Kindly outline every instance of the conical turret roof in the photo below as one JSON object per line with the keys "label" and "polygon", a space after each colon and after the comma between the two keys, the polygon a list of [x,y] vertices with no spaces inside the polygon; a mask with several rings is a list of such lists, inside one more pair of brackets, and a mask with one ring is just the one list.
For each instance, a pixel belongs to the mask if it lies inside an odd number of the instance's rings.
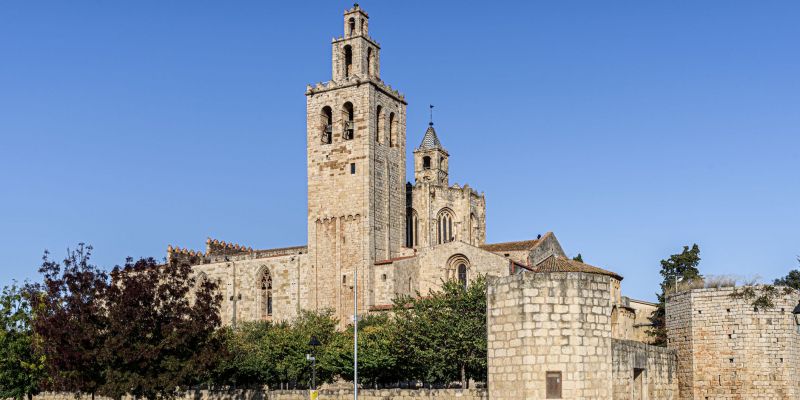
{"label": "conical turret roof", "polygon": [[444,150],[444,149],[436,133],[432,123],[431,123],[425,133],[421,143],[417,150],[422,150],[439,149]]}

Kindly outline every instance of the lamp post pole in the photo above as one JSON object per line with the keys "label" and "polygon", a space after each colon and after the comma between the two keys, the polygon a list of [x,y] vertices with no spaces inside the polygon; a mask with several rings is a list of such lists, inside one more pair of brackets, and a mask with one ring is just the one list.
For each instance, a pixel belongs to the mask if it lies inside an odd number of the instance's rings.
{"label": "lamp post pole", "polygon": [[312,362],[312,389],[316,391],[316,361],[317,347],[321,344],[316,337],[312,335],[309,344],[312,350],[311,358]]}
{"label": "lamp post pole", "polygon": [[357,267],[354,271],[354,313],[353,317],[354,321],[354,380],[353,384],[354,386],[354,400],[358,400],[358,331],[358,314],[357,310],[358,302],[357,293],[358,289],[357,272]]}

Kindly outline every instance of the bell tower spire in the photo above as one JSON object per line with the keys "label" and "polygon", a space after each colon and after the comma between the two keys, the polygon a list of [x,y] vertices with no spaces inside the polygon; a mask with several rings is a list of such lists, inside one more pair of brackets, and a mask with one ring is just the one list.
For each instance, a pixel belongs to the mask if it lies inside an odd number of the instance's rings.
{"label": "bell tower spire", "polygon": [[433,117],[433,110],[434,106],[430,104],[430,122],[419,147],[414,151],[415,169],[415,180],[418,182],[427,182],[434,183],[438,185],[449,186],[448,172],[449,170],[448,163],[449,155],[442,145],[438,137],[434,128]]}

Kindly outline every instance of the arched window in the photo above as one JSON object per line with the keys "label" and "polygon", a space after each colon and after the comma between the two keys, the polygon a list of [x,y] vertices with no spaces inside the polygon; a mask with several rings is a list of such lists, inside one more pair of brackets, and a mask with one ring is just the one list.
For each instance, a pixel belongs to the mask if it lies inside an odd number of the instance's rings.
{"label": "arched window", "polygon": [[365,22],[367,22],[363,19],[360,19],[360,33],[363,35],[365,31]]}
{"label": "arched window", "polygon": [[376,110],[375,121],[376,142],[381,143],[383,143],[383,139],[381,134],[382,132],[382,118],[383,120],[382,113],[382,106],[378,105]]}
{"label": "arched window", "polygon": [[373,51],[371,47],[367,49],[367,74],[371,77],[372,73]]}
{"label": "arched window", "polygon": [[265,269],[261,276],[260,304],[261,312],[261,320],[267,320],[271,319],[273,312],[272,284],[272,280],[271,275],[268,269]]}
{"label": "arched window", "polygon": [[353,104],[349,102],[346,102],[343,107],[343,118],[344,122],[343,137],[346,140],[350,140],[354,138],[354,133],[355,129],[354,122],[354,111]]}
{"label": "arched window", "polygon": [[396,126],[395,115],[393,112],[389,114],[388,127],[389,147],[393,147],[397,145],[396,138]]}
{"label": "arched window", "polygon": [[424,156],[423,159],[423,169],[428,170],[431,168],[431,160],[430,156]]}
{"label": "arched window", "polygon": [[352,61],[353,57],[352,52],[352,48],[350,45],[346,45],[345,47],[344,45],[344,63],[345,63],[344,67],[345,77],[350,77],[352,70]]}
{"label": "arched window", "polygon": [[453,216],[452,212],[448,209],[444,209],[439,212],[437,220],[437,239],[438,237],[437,243],[441,244],[450,242],[454,240],[453,225]]}
{"label": "arched window", "polygon": [[349,35],[351,36],[355,34],[356,25],[355,18],[350,18],[348,22],[349,30]]}
{"label": "arched window", "polygon": [[417,214],[415,210],[411,208],[407,208],[406,247],[411,248],[415,248],[418,244],[418,219]]}
{"label": "arched window", "polygon": [[323,144],[328,144],[332,143],[333,116],[331,107],[325,106],[322,110],[321,120],[322,126],[321,140]]}
{"label": "arched window", "polygon": [[464,289],[466,289],[468,280],[467,277],[467,267],[465,264],[462,263],[457,266],[458,279],[459,283],[461,284]]}
{"label": "arched window", "polygon": [[464,254],[456,254],[449,258],[446,267],[446,280],[457,280],[460,285],[464,288],[467,287],[469,280],[470,261]]}

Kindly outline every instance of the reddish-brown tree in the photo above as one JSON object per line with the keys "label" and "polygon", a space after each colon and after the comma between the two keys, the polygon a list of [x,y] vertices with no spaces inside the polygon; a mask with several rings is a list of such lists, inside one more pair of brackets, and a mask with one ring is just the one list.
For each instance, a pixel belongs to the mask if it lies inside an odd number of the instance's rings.
{"label": "reddish-brown tree", "polygon": [[92,247],[80,243],[76,250],[70,251],[62,263],[50,260],[49,253],[45,252],[39,272],[45,276],[43,282],[34,286],[31,291],[36,294],[32,299],[35,316],[33,320],[33,329],[38,338],[37,343],[44,358],[49,378],[43,383],[45,389],[61,391],[89,393],[93,396],[104,383],[104,369],[100,357],[106,342],[108,321],[103,306],[103,299],[108,289],[108,275],[90,262]]}
{"label": "reddish-brown tree", "polygon": [[219,309],[222,299],[215,282],[206,280],[196,281],[188,264],[174,261],[161,266],[152,258],[136,260],[129,259],[123,267],[116,267],[111,274],[111,284],[107,292],[107,341],[101,358],[106,368],[105,383],[101,393],[118,399],[126,394],[153,399],[174,396],[176,388],[196,383],[206,377],[222,346],[216,343],[214,332],[221,324]]}

